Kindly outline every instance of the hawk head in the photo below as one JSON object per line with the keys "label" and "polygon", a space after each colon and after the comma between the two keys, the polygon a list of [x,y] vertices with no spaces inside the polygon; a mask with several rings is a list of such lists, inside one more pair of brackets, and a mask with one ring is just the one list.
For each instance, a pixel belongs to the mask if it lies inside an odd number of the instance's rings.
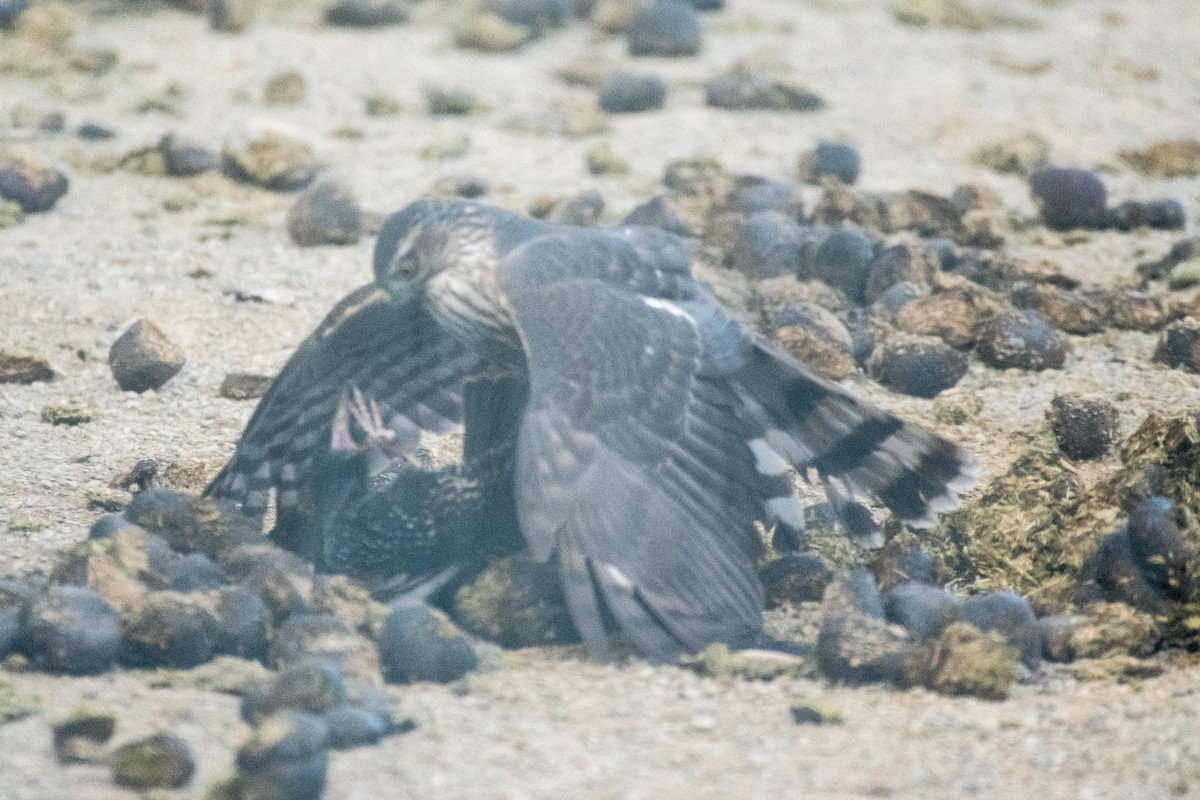
{"label": "hawk head", "polygon": [[490,220],[473,204],[444,199],[431,198],[417,201],[388,217],[380,231],[374,253],[374,271],[376,282],[395,297],[405,298],[420,290],[431,279],[444,270],[478,262],[482,258],[495,257],[490,251]]}

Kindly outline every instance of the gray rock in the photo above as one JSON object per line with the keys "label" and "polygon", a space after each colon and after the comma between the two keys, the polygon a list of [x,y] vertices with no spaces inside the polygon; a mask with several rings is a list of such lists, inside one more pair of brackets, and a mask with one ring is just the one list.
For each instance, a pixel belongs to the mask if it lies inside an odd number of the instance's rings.
{"label": "gray rock", "polygon": [[362,210],[352,190],[343,182],[335,180],[323,180],[313,184],[299,195],[287,215],[287,227],[292,240],[300,246],[313,246],[325,244],[355,244],[362,234],[363,220]]}
{"label": "gray rock", "polygon": [[179,372],[185,364],[184,352],[168,339],[158,327],[146,320],[138,320],[123,333],[111,346],[108,356],[108,361],[114,376],[121,389],[140,393],[149,390],[159,388]]}

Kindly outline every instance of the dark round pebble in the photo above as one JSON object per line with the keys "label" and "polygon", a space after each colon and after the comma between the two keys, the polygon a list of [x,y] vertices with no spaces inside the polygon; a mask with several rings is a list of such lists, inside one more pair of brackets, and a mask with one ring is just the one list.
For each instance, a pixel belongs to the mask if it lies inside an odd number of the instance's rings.
{"label": "dark round pebble", "polygon": [[874,302],[890,288],[899,283],[907,282],[919,287],[925,287],[932,283],[940,270],[940,263],[937,254],[932,251],[922,242],[908,242],[883,249],[877,253],[871,262],[862,294],[864,300],[869,303]]}
{"label": "dark round pebble", "polygon": [[287,710],[277,713],[261,721],[254,731],[249,741],[237,751],[238,774],[235,778],[233,796],[247,800],[319,800],[324,790],[328,760],[328,725],[322,717],[311,713]]}
{"label": "dark round pebble", "polygon": [[19,643],[20,624],[23,610],[18,606],[0,608],[0,660],[16,651]]}
{"label": "dark round pebble", "polygon": [[1047,166],[1037,170],[1028,178],[1033,197],[1040,203],[1042,220],[1049,227],[1056,230],[1085,229],[1102,229],[1108,221],[1107,204],[1107,191],[1103,182],[1095,172],[1086,169],[1053,167]]}
{"label": "dark round pebble", "polygon": [[1040,661],[1042,649],[1042,637],[1036,625],[1036,617],[1028,601],[1016,592],[1008,591],[995,591],[969,598],[962,603],[961,619],[984,632],[993,631],[999,632],[1013,646],[1019,651],[1022,662],[1029,666],[1034,666]]}
{"label": "dark round pebble", "polygon": [[327,244],[347,245],[356,243],[362,234],[363,222],[362,210],[352,191],[342,182],[334,180],[322,180],[311,185],[299,195],[287,215],[287,225],[290,236],[295,243],[303,247]]}
{"label": "dark round pebble", "polygon": [[1104,455],[1112,449],[1117,433],[1117,411],[1113,404],[1104,399],[1092,399],[1071,395],[1057,395],[1052,400],[1047,415],[1054,436],[1061,451],[1071,459],[1093,459]]}
{"label": "dark round pebble", "polygon": [[685,159],[669,162],[664,170],[663,185],[669,189],[677,191],[688,191],[704,185],[725,173],[719,162],[711,158],[697,158],[695,159]]}
{"label": "dark round pebble", "polygon": [[983,361],[990,366],[997,369],[1015,368],[1032,371],[1061,368],[1064,363],[1069,343],[1064,336],[1046,324],[1036,310],[1013,310],[999,313],[981,326],[976,350]]}
{"label": "dark round pebble", "polygon": [[244,515],[240,511],[228,504],[201,497],[193,497],[172,488],[148,488],[136,493],[123,513],[126,518],[143,529],[161,536],[173,550],[183,553],[199,552],[211,558],[220,559],[239,545],[262,542],[261,523]]}
{"label": "dark round pebble", "polygon": [[274,677],[253,687],[242,696],[241,717],[249,724],[256,724],[264,718],[284,709],[321,713],[346,703],[348,699],[347,689],[340,671],[335,664],[327,660],[318,658],[308,658],[287,666]]}
{"label": "dark round pebble", "polygon": [[714,77],[705,84],[705,104],[711,107],[732,110],[815,111],[825,108],[826,104],[822,97],[804,87],[775,80],[765,75],[745,69],[736,69],[725,74]]}
{"label": "dark round pebble", "polygon": [[858,231],[844,230],[832,230],[812,250],[812,256],[807,261],[807,268],[802,272],[803,277],[812,277],[841,290],[854,302],[861,302],[874,255],[874,247],[870,239]]}
{"label": "dark round pebble", "polygon": [[266,661],[270,632],[271,612],[260,596],[246,586],[225,586],[219,590],[212,611],[218,622],[217,652],[253,660]]}
{"label": "dark round pebble", "polygon": [[231,579],[256,593],[265,603],[276,621],[283,619],[292,613],[304,611],[307,607],[307,599],[312,590],[313,570],[310,564],[292,553],[270,545],[245,545],[232,550],[221,559],[221,563]]}
{"label": "dark round pebble", "polygon": [[701,231],[685,217],[673,200],[663,196],[657,196],[641,204],[630,211],[622,221],[621,225],[632,225],[658,228],[679,236],[690,238],[699,236]]}
{"label": "dark round pebble", "polygon": [[848,377],[856,371],[852,339],[845,325],[829,311],[812,303],[795,303],[774,315],[772,339],[787,352],[823,376],[836,380]]}
{"label": "dark round pebble", "polygon": [[587,190],[556,205],[551,210],[547,217],[549,221],[559,224],[588,227],[598,224],[606,206],[606,201],[600,192],[593,190]]}
{"label": "dark round pebble", "polygon": [[797,274],[801,263],[804,239],[800,225],[780,212],[774,211],[762,211],[749,216],[738,226],[733,243],[725,253],[726,265],[753,278],[760,279]]}
{"label": "dark round pebble", "polygon": [[958,246],[952,239],[944,238],[925,239],[925,245],[936,255],[937,261],[942,271],[949,272],[955,271],[958,265],[958,259],[959,251]]}
{"label": "dark round pebble", "polygon": [[158,150],[162,153],[167,174],[176,177],[188,177],[215,170],[220,166],[220,156],[215,151],[171,134],[165,134],[158,144]]}
{"label": "dark round pebble", "polygon": [[195,772],[196,764],[188,746],[181,738],[169,733],[161,733],[117,747],[112,756],[112,773],[114,781],[117,785],[140,790],[156,788],[179,788],[188,784]]}
{"label": "dark round pebble", "polygon": [[967,372],[969,360],[967,355],[935,337],[896,335],[890,337],[877,348],[869,362],[869,369],[878,380],[895,391],[916,397],[931,398],[958,383]]}
{"label": "dark round pebble", "polygon": [[1166,327],[1161,335],[1154,354],[1154,360],[1174,368],[1182,368],[1190,372],[1200,372],[1200,323],[1189,317],[1170,324]]}
{"label": "dark round pebble", "polygon": [[1149,585],[1165,597],[1178,602],[1187,602],[1191,597],[1195,577],[1189,574],[1189,563],[1192,553],[1180,532],[1187,522],[1181,518],[1181,511],[1168,499],[1161,497],[1151,497],[1138,504],[1131,513],[1128,527],[1131,552]]}
{"label": "dark round pebble", "polygon": [[574,9],[571,0],[486,0],[482,7],[509,23],[528,29],[536,36],[553,29],[566,27],[571,21]]}
{"label": "dark round pebble", "polygon": [[107,754],[104,747],[114,734],[116,726],[116,720],[113,714],[99,710],[79,709],[66,720],[53,726],[52,731],[54,748],[57,760],[62,764],[107,762]]}
{"label": "dark round pebble", "polygon": [[116,133],[113,129],[98,123],[92,122],[85,122],[80,125],[76,131],[76,135],[80,138],[89,141],[99,141],[108,140],[116,137]]}
{"label": "dark round pebble", "polygon": [[477,657],[468,639],[442,614],[422,604],[400,604],[393,607],[385,620],[377,640],[386,680],[393,683],[408,683],[424,681],[444,683],[460,678],[478,666]]}
{"label": "dark round pebble", "polygon": [[182,593],[201,592],[219,588],[227,582],[227,577],[222,569],[209,558],[201,554],[186,554],[170,560],[157,571],[158,576],[164,583],[164,588]]}
{"label": "dark round pebble", "polygon": [[609,113],[629,113],[646,111],[661,108],[665,103],[667,92],[667,84],[663,78],[654,74],[636,74],[618,73],[609,77],[600,88],[598,103],[602,110]]}
{"label": "dark round pebble", "polygon": [[848,185],[854,184],[860,175],[861,167],[861,157],[857,149],[846,143],[821,141],[812,152],[801,156],[798,169],[800,180],[809,183],[819,183],[824,177],[832,177]]}
{"label": "dark round pebble", "polygon": [[326,24],[337,27],[364,28],[375,28],[395,25],[405,23],[410,18],[410,7],[408,3],[397,0],[385,0],[381,3],[370,0],[341,0],[325,10],[324,19]]}
{"label": "dark round pebble", "polygon": [[34,213],[50,210],[68,190],[68,180],[65,174],[20,158],[3,156],[0,160],[0,198],[13,202],[20,206],[24,213]]}
{"label": "dark round pebble", "polygon": [[627,31],[629,54],[636,56],[686,56],[698,53],[702,44],[702,30],[696,10],[685,3],[674,0],[654,0],[649,4],[643,7],[632,18]]}
{"label": "dark round pebble", "polygon": [[227,143],[222,152],[222,167],[225,173],[236,180],[274,191],[285,192],[296,191],[310,184],[316,177],[319,167],[315,153],[307,144],[272,131],[262,131]]}
{"label": "dark round pebble", "polygon": [[779,212],[790,219],[798,220],[803,218],[803,200],[797,189],[786,183],[755,175],[737,175],[734,179],[732,188],[722,206],[722,210],[747,215],[770,211]]}
{"label": "dark round pebble", "polygon": [[1071,616],[1063,614],[1058,614],[1037,618],[1036,626],[1041,635],[1042,643],[1042,657],[1046,660],[1059,663],[1068,663],[1074,660],[1076,656],[1076,649],[1074,643],[1074,633],[1077,626],[1075,621]]}
{"label": "dark round pebble", "polygon": [[937,638],[950,623],[958,620],[963,602],[952,593],[940,587],[921,583],[910,582],[897,585],[883,595],[883,602],[887,620],[905,627],[914,640],[921,641]]}
{"label": "dark round pebble", "polygon": [[123,653],[123,659],[128,665],[142,667],[159,666],[171,668],[191,668],[209,661],[216,651],[219,634],[218,623],[210,611],[198,602],[195,597],[166,591],[148,593],[134,617],[126,623]]}
{"label": "dark round pebble", "polygon": [[275,630],[270,649],[271,661],[276,668],[283,668],[289,665],[314,658],[326,660],[335,665],[345,676],[378,682],[381,678],[379,655],[370,641],[350,628],[333,614],[305,612],[293,614]]}
{"label": "dark round pebble", "polygon": [[1139,227],[1167,230],[1183,229],[1186,225],[1186,212],[1180,201],[1169,199],[1146,201],[1126,201],[1108,210],[1108,226],[1121,231],[1129,231]]}
{"label": "dark round pebble", "polygon": [[159,328],[147,320],[138,320],[115,341],[109,350],[108,362],[120,389],[139,393],[159,388],[178,373],[185,364],[184,352],[169,340]]}
{"label": "dark round pebble", "polygon": [[833,580],[833,572],[821,557],[812,553],[795,553],[786,555],[769,563],[760,570],[760,578],[765,590],[767,606],[774,608],[786,603],[818,602],[823,598],[826,588]]}
{"label": "dark round pebble", "polygon": [[833,680],[853,685],[878,682],[900,683],[913,646],[903,630],[881,617],[856,611],[849,611],[825,619],[820,628],[815,649],[817,663],[823,674]]}
{"label": "dark round pebble", "polygon": [[891,321],[895,320],[901,308],[914,301],[926,296],[924,291],[917,285],[908,281],[902,281],[889,287],[877,297],[872,305],[872,310],[884,319]]}
{"label": "dark round pebble", "polygon": [[73,586],[54,586],[29,604],[22,616],[20,637],[24,648],[37,668],[50,672],[73,674],[94,674],[106,671],[115,664],[121,645],[121,623],[118,614],[97,594],[89,589]]}
{"label": "dark round pebble", "polygon": [[106,539],[121,531],[138,531],[142,530],[139,526],[129,521],[122,513],[110,513],[102,516],[95,521],[89,529],[88,539]]}
{"label": "dark round pebble", "polygon": [[355,705],[344,705],[328,710],[324,715],[328,728],[327,746],[333,749],[347,749],[375,745],[392,732],[393,726],[391,716],[382,710]]}
{"label": "dark round pebble", "polygon": [[0,29],[7,30],[13,28],[17,19],[30,5],[29,0],[0,0]]}

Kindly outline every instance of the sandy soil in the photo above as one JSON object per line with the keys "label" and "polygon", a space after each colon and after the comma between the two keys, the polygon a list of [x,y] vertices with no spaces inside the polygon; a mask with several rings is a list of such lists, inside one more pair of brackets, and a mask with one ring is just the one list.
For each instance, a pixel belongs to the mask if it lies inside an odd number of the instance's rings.
{"label": "sandy soil", "polygon": [[[696,58],[630,60],[620,40],[595,41],[584,26],[561,31],[513,56],[476,54],[452,48],[440,4],[430,0],[413,24],[378,32],[347,32],[320,27],[316,6],[277,7],[241,36],[213,34],[199,17],[160,8],[131,11],[81,8],[79,40],[117,49],[121,64],[106,77],[0,75],[0,121],[17,104],[64,111],[71,126],[90,119],[116,127],[119,137],[99,144],[0,128],[0,147],[68,166],[73,186],[56,208],[0,233],[0,349],[47,357],[59,374],[53,383],[0,387],[0,574],[45,567],[96,518],[85,497],[142,458],[195,462],[211,474],[227,456],[254,403],[220,399],[216,387],[229,371],[272,373],[337,298],[369,277],[370,240],[351,247],[297,248],[282,225],[291,197],[243,187],[214,174],[182,181],[87,169],[101,156],[122,154],[176,130],[216,147],[229,135],[267,121],[311,141],[330,168],[354,183],[368,209],[398,209],[443,174],[474,172],[492,182],[491,202],[522,210],[538,194],[601,190],[611,223],[653,192],[666,161],[715,154],[728,169],[789,180],[796,155],[822,138],[845,139],[862,149],[868,189],[924,188],[945,193],[964,181],[991,185],[1016,212],[1034,211],[1023,182],[971,164],[977,145],[1029,129],[1050,140],[1057,164],[1114,167],[1105,177],[1114,200],[1173,196],[1200,210],[1200,180],[1149,181],[1119,167],[1117,150],[1195,133],[1200,111],[1200,16],[1193,0],[1009,2],[1004,6],[1039,20],[1040,28],[973,33],[899,26],[879,0],[732,0],[728,11],[705,17],[706,48]],[[420,729],[378,747],[332,757],[330,798],[798,797],[1021,797],[1076,798],[1200,796],[1200,670],[1171,668],[1160,678],[1129,685],[1080,683],[1050,671],[999,704],[877,689],[843,689],[800,679],[757,685],[701,679],[685,671],[641,665],[598,666],[567,653],[520,653],[504,671],[473,678],[461,686],[396,690]],[[155,674],[119,673],[88,679],[5,676],[42,702],[41,714],[0,727],[0,799],[124,797],[101,768],[54,766],[48,726],[84,699],[116,708],[121,741],[158,728],[172,729],[195,747],[201,769],[191,787],[162,797],[198,797],[226,771],[245,730],[230,696],[168,686]],[[1126,433],[1149,411],[1194,408],[1200,400],[1196,377],[1148,363],[1154,336],[1122,332],[1078,340],[1065,370],[1041,374],[999,373],[975,364],[961,386],[984,402],[977,421],[945,431],[978,451],[995,475],[1039,432],[1050,396],[1064,390],[1104,395],[1118,403]],[[528,132],[518,124],[558,102],[590,103],[592,91],[563,85],[553,70],[585,56],[667,76],[672,93],[663,111],[610,119],[609,131],[577,140]],[[831,106],[816,114],[733,113],[704,108],[701,83],[739,57],[774,47]],[[1088,283],[1129,282],[1138,261],[1160,256],[1177,235],[1099,233],[1076,238],[1032,237],[1016,253],[1049,258]],[[189,356],[183,372],[158,391],[135,396],[118,390],[105,363],[108,345],[135,316],[154,320]],[[431,118],[422,110],[422,85],[469,86],[490,110],[465,118]],[[266,78],[293,67],[308,81],[308,99],[297,107],[268,107],[260,101]],[[633,166],[628,176],[591,177],[583,153],[605,139]],[[929,420],[929,402],[891,394],[863,378],[850,380],[875,402]],[[840,710],[844,723],[815,727],[794,725],[787,707],[816,700]],[[75,428],[41,423],[42,406],[66,402],[90,409],[96,420]],[[180,116],[134,112],[139,102],[175,83],[185,89]],[[448,163],[421,160],[422,147],[456,134],[470,137],[468,153]],[[366,116],[363,97],[381,92],[401,100],[403,112],[387,119]],[[225,290],[286,290],[288,303],[236,303]]]}

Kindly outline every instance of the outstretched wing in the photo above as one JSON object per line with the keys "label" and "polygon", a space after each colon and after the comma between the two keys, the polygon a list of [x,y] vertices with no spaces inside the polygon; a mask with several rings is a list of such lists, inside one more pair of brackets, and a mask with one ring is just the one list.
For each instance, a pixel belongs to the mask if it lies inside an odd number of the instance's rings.
{"label": "outstretched wing", "polygon": [[440,329],[417,300],[399,303],[374,284],[367,284],[344,298],[294,353],[264,395],[246,427],[233,456],[206,490],[207,494],[240,502],[247,513],[262,515],[267,508],[271,489],[277,491],[277,505],[281,513],[300,504],[314,458],[329,449],[332,421],[342,395],[356,387],[379,402],[392,415],[384,421],[397,433],[398,440],[415,446],[421,429],[446,433],[462,420],[463,404],[461,390],[464,377],[476,369],[479,358],[467,352],[457,340]]}
{"label": "outstretched wing", "polygon": [[594,654],[606,654],[602,607],[607,609],[641,653],[667,661],[715,642],[743,644],[760,632],[763,600],[754,565],[761,545],[753,523],[779,483],[759,473],[749,442],[756,431],[735,412],[739,401],[731,387],[707,374],[712,365],[703,324],[687,309],[686,290],[694,285],[687,273],[664,269],[663,253],[647,251],[639,234],[576,231],[534,239],[501,262],[499,278],[525,348],[530,374],[530,401],[519,433],[514,491],[521,528],[536,559],[556,556],[568,604],[580,634]]}

